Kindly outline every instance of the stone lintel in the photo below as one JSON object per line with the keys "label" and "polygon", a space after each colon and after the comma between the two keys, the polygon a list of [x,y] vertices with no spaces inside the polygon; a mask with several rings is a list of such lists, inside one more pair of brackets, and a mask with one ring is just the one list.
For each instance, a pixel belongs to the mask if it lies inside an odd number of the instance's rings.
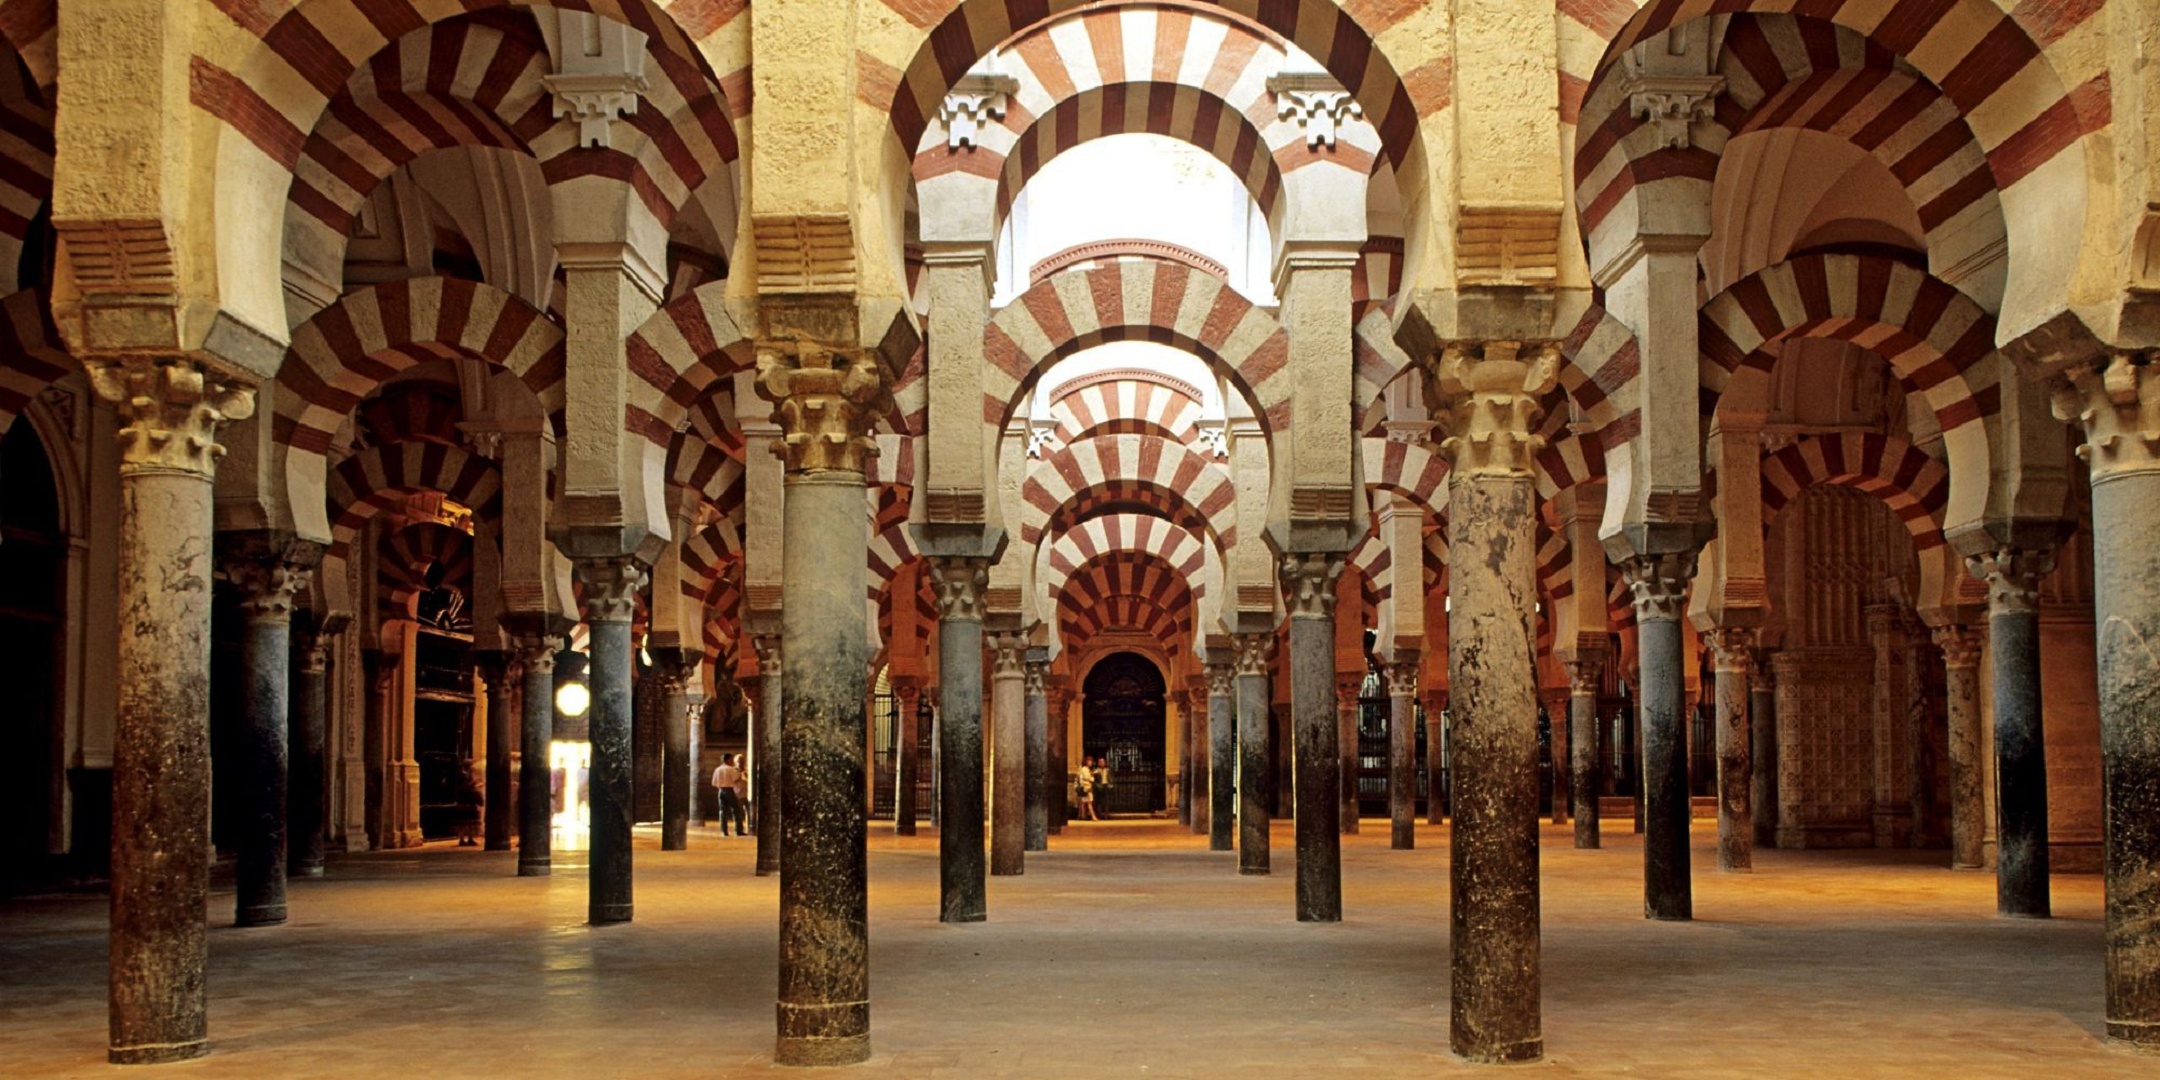
{"label": "stone lintel", "polygon": [[1004,529],[975,522],[933,522],[912,523],[909,528],[919,554],[925,558],[980,558],[995,562],[1001,559],[1009,543],[1009,535]]}

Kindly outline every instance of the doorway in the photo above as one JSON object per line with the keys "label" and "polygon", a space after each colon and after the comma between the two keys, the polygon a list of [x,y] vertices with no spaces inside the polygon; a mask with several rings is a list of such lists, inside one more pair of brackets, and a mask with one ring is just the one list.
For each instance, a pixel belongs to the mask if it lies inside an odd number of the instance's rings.
{"label": "doorway", "polygon": [[1083,755],[1108,763],[1110,783],[1107,789],[1097,787],[1096,801],[1099,814],[1151,814],[1165,806],[1166,717],[1164,677],[1152,661],[1134,652],[1115,652],[1091,668],[1083,684]]}

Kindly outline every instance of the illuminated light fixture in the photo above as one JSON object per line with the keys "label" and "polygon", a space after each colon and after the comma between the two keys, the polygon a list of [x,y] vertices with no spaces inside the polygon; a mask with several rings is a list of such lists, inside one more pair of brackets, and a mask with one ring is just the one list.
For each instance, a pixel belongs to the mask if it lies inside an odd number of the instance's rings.
{"label": "illuminated light fixture", "polygon": [[591,705],[591,696],[588,687],[581,681],[564,682],[556,691],[555,702],[558,711],[566,717],[575,718],[585,715]]}

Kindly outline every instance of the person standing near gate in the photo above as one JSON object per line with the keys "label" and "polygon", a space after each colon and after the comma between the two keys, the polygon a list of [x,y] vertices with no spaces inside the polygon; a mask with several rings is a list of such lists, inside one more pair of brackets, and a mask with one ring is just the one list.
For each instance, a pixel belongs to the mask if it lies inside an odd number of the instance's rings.
{"label": "person standing near gate", "polygon": [[729,835],[730,821],[734,823],[735,835],[746,835],[743,801],[744,774],[738,765],[736,754],[726,754],[712,776],[712,783],[718,793],[720,831],[723,836]]}
{"label": "person standing near gate", "polygon": [[1096,783],[1091,761],[1085,758],[1074,776],[1075,791],[1078,805],[1077,820],[1100,820],[1096,812],[1094,797]]}

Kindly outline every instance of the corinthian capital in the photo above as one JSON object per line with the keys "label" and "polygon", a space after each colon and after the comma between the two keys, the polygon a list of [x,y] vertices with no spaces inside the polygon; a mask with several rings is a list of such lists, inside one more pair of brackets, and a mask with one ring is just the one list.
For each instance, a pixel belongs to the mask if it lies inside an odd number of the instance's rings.
{"label": "corinthian capital", "polygon": [[1972,670],[1977,669],[1985,638],[1977,627],[1964,624],[1948,624],[1933,628],[1932,636],[1943,657],[1946,668],[1954,670]]}
{"label": "corinthian capital", "polygon": [[812,340],[762,342],[758,344],[756,385],[759,395],[775,404],[775,417],[784,433],[775,448],[790,473],[833,471],[862,473],[877,447],[871,433],[875,423],[892,405],[888,377],[879,354],[874,349],[835,349]]}
{"label": "corinthian capital", "polygon": [[580,589],[581,611],[586,622],[631,622],[634,616],[636,595],[647,582],[647,569],[631,555],[577,559],[574,563],[575,576]]}
{"label": "corinthian capital", "polygon": [[1429,394],[1447,416],[1446,433],[1440,448],[1455,470],[1478,474],[1528,475],[1544,440],[1535,433],[1541,399],[1557,382],[1560,354],[1556,342],[1493,341],[1449,342],[1428,366]]}
{"label": "corinthian capital", "polygon": [[1655,130],[1659,147],[1669,149],[1685,149],[1692,145],[1692,125],[1709,121],[1714,116],[1716,96],[1724,90],[1725,80],[1719,75],[1645,75],[1633,80],[1628,87],[1629,110],[1635,118],[1648,121]]}
{"label": "corinthian capital", "polygon": [[1235,668],[1230,664],[1222,664],[1210,663],[1205,668],[1209,696],[1228,698],[1234,696],[1234,686]]}
{"label": "corinthian capital", "polygon": [[1974,577],[1984,580],[1988,587],[1990,615],[2037,613],[2039,606],[2039,582],[2055,569],[2057,553],[2053,550],[2018,549],[2005,547],[1966,557],[1967,569]]}
{"label": "corinthian capital", "polygon": [[1267,660],[1274,643],[1274,635],[1270,633],[1236,634],[1232,638],[1235,655],[1235,673],[1239,676],[1263,676],[1267,674]]}
{"label": "corinthian capital", "polygon": [[1342,553],[1315,552],[1283,555],[1279,564],[1279,574],[1290,618],[1323,618],[1332,616],[1335,608],[1335,584],[1345,568],[1346,560]]}
{"label": "corinthian capital", "polygon": [[981,621],[984,613],[983,600],[987,584],[988,558],[973,556],[947,556],[926,559],[940,619]]}
{"label": "corinthian capital", "polygon": [[1712,652],[1714,668],[1720,671],[1745,672],[1750,670],[1757,645],[1759,633],[1757,628],[1751,627],[1719,627],[1702,632],[1703,645]]}
{"label": "corinthian capital", "polygon": [[180,472],[211,477],[225,449],[216,442],[217,431],[225,422],[248,419],[255,411],[255,389],[210,372],[202,362],[185,357],[125,356],[84,361],[93,390],[102,398],[118,407],[123,473]]}
{"label": "corinthian capital", "polygon": [[285,534],[265,531],[227,532],[219,535],[221,573],[239,592],[241,612],[250,621],[289,622],[294,610],[297,595],[307,589],[323,553],[322,545]]}
{"label": "corinthian capital", "polygon": [[2088,462],[2095,485],[2123,474],[2160,470],[2160,378],[2160,370],[2151,365],[2160,350],[2115,351],[2064,373],[2051,387],[2053,410],[2059,419],[2078,423],[2085,439],[2076,452]]}
{"label": "corinthian capital", "polygon": [[1684,612],[1688,585],[1696,570],[1696,555],[1692,552],[1632,556],[1618,564],[1623,580],[1631,592],[1638,621],[1678,620]]}

